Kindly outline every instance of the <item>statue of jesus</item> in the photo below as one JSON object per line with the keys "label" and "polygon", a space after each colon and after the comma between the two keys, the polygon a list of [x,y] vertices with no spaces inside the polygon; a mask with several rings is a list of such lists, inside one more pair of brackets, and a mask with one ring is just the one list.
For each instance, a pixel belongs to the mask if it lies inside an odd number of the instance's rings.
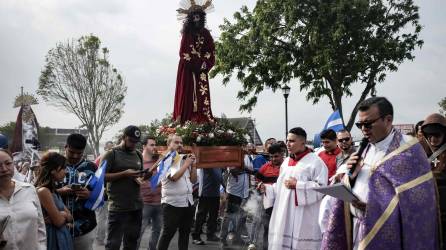
{"label": "statue of jesus", "polygon": [[206,12],[212,8],[211,0],[207,0],[203,5],[198,4],[193,0],[187,0],[182,2],[186,6],[177,10],[180,17],[184,17],[181,45],[179,53],[180,60],[178,65],[173,120],[183,123],[187,121],[192,121],[198,123],[205,123],[214,121],[211,109],[211,102],[209,88],[208,74],[215,62],[215,48],[213,39],[208,29],[205,28],[206,20]]}

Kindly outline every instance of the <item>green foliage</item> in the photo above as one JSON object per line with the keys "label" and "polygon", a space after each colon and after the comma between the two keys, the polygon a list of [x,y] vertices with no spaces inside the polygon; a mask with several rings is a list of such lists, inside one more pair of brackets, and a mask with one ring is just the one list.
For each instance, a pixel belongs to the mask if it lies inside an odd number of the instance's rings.
{"label": "green foliage", "polygon": [[10,122],[8,122],[0,126],[0,133],[7,137],[8,139],[8,145],[12,145],[13,141],[14,132],[16,123],[12,121]]}
{"label": "green foliage", "polygon": [[[47,132],[51,129],[48,127],[39,127],[38,130],[38,139],[41,144],[42,148],[40,149],[43,151],[50,149],[52,145],[51,144],[51,139],[53,139],[49,136],[49,132]],[[17,123],[12,121],[0,126],[0,133],[4,135],[8,138],[8,144],[11,145],[13,144],[14,134],[15,128]]]}
{"label": "green foliage", "polygon": [[444,115],[446,115],[446,97],[444,98],[438,103],[440,107],[440,113]]}
{"label": "green foliage", "polygon": [[[245,145],[247,142],[246,138],[249,133],[245,130],[237,127],[230,123],[229,119],[221,118],[216,118],[216,123],[197,124],[189,121],[182,125],[177,122],[172,122],[171,114],[160,120],[155,120],[150,123],[150,125],[140,125],[139,127],[143,135],[154,137],[158,146],[166,146],[167,137],[171,134],[176,134],[182,137],[184,145],[190,146],[194,145],[201,146],[226,146]],[[119,131],[119,135],[115,136],[116,140],[122,135],[123,131]]]}
{"label": "green foliage", "polygon": [[[333,0],[324,1],[304,0],[300,1],[290,0],[259,0],[252,12],[245,6],[233,15],[236,20],[232,23],[225,19],[224,24],[220,26],[222,33],[216,45],[217,58],[216,65],[211,73],[212,78],[221,73],[225,85],[234,75],[242,84],[242,88],[237,97],[246,102],[239,108],[243,111],[251,111],[257,101],[256,96],[267,87],[275,91],[285,84],[292,81],[299,85],[300,90],[306,92],[306,99],[316,104],[323,98],[328,98],[333,110],[339,109],[342,115],[342,98],[352,95],[351,88],[353,84],[360,84],[365,87],[357,103],[363,100],[370,94],[374,94],[376,84],[385,80],[387,73],[397,70],[398,66],[406,59],[413,60],[412,51],[424,43],[419,38],[420,28],[418,8],[411,0]],[[351,130],[357,111],[357,105],[351,115],[347,127]]]}
{"label": "green foliage", "polygon": [[46,56],[46,63],[39,79],[39,87],[37,93],[48,103],[75,115],[80,119],[82,126],[90,132],[88,138],[90,144],[95,151],[96,156],[99,152],[99,142],[102,137],[104,131],[119,121],[122,116],[127,87],[125,86],[123,78],[113,66],[109,63],[108,58],[109,50],[106,48],[101,48],[101,42],[99,38],[93,35],[82,37],[76,41],[62,43],[58,43],[55,48],[51,49]]}

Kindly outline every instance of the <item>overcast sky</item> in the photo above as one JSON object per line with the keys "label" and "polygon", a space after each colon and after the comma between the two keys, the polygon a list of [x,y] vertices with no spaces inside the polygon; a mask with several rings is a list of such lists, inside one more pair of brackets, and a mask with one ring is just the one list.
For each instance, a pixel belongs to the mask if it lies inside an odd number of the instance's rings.
{"label": "overcast sky", "polygon": [[[119,123],[113,126],[105,135],[102,141],[110,139],[120,129],[130,124],[146,124],[155,119],[163,118],[166,113],[172,112],[173,106],[181,24],[176,18],[177,1],[131,0],[124,1],[112,0],[38,0],[0,0],[0,84],[1,88],[0,109],[0,125],[15,120],[19,109],[12,108],[14,99],[20,92],[20,86],[24,86],[26,92],[35,92],[47,52],[59,42],[78,38],[83,35],[93,34],[99,36],[103,45],[110,49],[110,61],[123,75],[128,89],[123,116]],[[445,68],[446,48],[446,3],[440,0],[424,1],[415,1],[420,7],[421,23],[424,27],[421,36],[425,43],[423,47],[415,51],[416,58],[401,65],[398,72],[390,74],[383,84],[378,85],[378,94],[388,97],[395,106],[395,123],[415,123],[430,113],[438,111],[438,103],[446,94]],[[281,93],[267,90],[259,96],[258,104],[251,114],[238,112],[239,102],[236,98],[237,91],[241,88],[240,83],[233,81],[225,88],[221,83],[221,76],[210,81],[213,114],[219,116],[223,113],[230,117],[250,116],[256,119],[257,128],[263,140],[268,137],[284,138],[284,100]],[[310,136],[320,131],[331,112],[328,101],[324,100],[316,106],[306,102],[304,93],[299,93],[295,81],[289,98],[289,127],[300,126],[304,127]],[[33,107],[40,125],[56,128],[76,128],[81,124],[76,117],[58,110],[39,100],[40,104]],[[208,26],[214,38],[218,39],[220,32],[218,27],[222,22],[224,17],[231,18],[233,13],[243,5],[253,8],[255,0],[214,0],[215,11],[208,15]],[[344,100],[345,113],[350,112],[362,89],[356,87],[353,98]]]}

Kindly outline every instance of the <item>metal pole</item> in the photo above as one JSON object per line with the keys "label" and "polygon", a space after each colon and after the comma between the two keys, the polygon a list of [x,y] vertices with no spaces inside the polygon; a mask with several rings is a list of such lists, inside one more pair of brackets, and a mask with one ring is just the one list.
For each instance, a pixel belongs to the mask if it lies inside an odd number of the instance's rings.
{"label": "metal pole", "polygon": [[287,97],[285,97],[285,139],[287,138],[288,132],[288,104]]}
{"label": "metal pole", "polygon": [[[285,98],[285,141],[287,140],[288,130],[288,106],[287,95]],[[288,152],[286,149],[286,156],[288,156]]]}

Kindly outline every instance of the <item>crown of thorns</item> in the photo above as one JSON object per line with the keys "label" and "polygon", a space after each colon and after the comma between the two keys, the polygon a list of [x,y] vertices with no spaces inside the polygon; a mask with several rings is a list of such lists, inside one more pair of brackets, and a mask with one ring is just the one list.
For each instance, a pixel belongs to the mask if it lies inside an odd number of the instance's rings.
{"label": "crown of thorns", "polygon": [[182,2],[179,4],[183,6],[176,10],[178,14],[178,15],[184,17],[191,13],[199,11],[207,12],[213,8],[212,0],[206,0],[203,4],[199,4],[194,0],[187,0]]}

